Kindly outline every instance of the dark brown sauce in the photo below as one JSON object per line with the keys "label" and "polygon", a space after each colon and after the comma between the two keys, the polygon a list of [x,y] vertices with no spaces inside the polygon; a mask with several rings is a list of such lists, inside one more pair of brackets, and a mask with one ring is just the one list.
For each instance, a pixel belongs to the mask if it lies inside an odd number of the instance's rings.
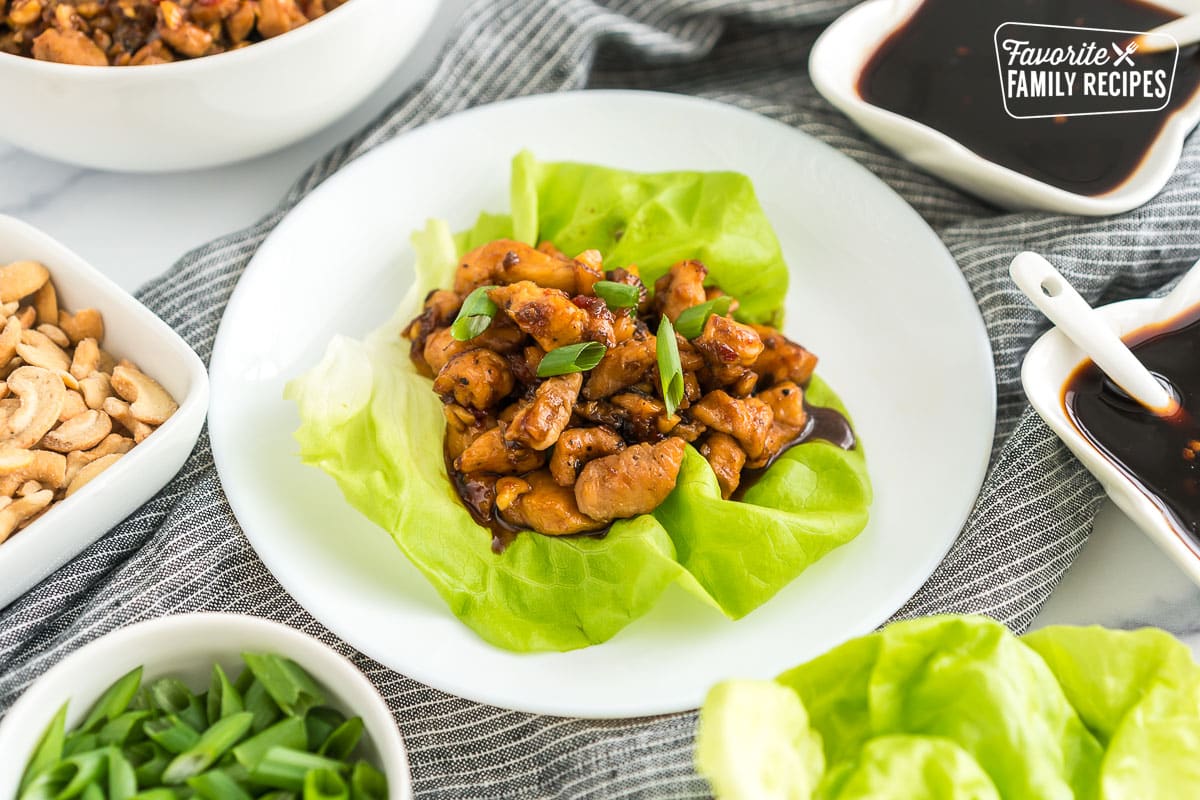
{"label": "dark brown sauce", "polygon": [[1124,338],[1147,368],[1166,379],[1178,393],[1182,411],[1168,418],[1153,415],[1114,386],[1092,361],[1087,361],[1074,371],[1064,388],[1063,403],[1069,417],[1082,434],[1136,483],[1159,506],[1193,549],[1200,553],[1200,372],[1200,305],[1164,322],[1143,328]]}
{"label": "dark brown sauce", "polygon": [[836,410],[831,408],[812,406],[805,403],[805,409],[807,413],[807,423],[799,435],[784,446],[763,467],[754,469],[743,469],[740,481],[730,499],[740,502],[746,493],[770,468],[774,463],[794,446],[813,440],[823,440],[845,450],[853,450],[857,444],[855,433],[846,417]]}
{"label": "dark brown sauce", "polygon": [[[1101,195],[1119,186],[1135,172],[1171,114],[1187,103],[1200,87],[1200,51],[1195,46],[1181,49],[1169,105],[1160,111],[1049,118],[1014,119],[1005,112],[993,35],[1000,24],[1010,22],[1146,31],[1179,16],[1174,13],[1140,0],[925,0],[906,23],[884,41],[865,65],[858,82],[858,91],[863,100],[941,131],[984,158],[1051,185],[1079,194]],[[1162,68],[1170,75],[1173,52],[1135,55],[1138,70]]]}

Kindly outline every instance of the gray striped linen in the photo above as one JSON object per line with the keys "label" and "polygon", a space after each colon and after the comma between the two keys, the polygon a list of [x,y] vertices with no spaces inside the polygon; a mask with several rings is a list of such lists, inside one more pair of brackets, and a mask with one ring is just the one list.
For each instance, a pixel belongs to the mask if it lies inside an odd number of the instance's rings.
{"label": "gray striped linen", "polygon": [[[1007,263],[1021,249],[1035,249],[1050,256],[1093,302],[1153,292],[1181,274],[1200,254],[1194,230],[1200,211],[1200,142],[1193,136],[1172,181],[1154,201],[1135,212],[1096,221],[1038,213],[1004,214],[925,175],[871,142],[817,95],[807,75],[806,58],[819,29],[851,4],[841,0],[481,0],[470,5],[433,73],[365,131],[328,154],[298,181],[274,212],[250,227],[187,253],[168,272],[142,289],[139,296],[207,359],[227,299],[252,254],[288,210],[346,161],[419,124],[469,107],[516,95],[590,87],[630,87],[702,95],[779,119],[848,153],[902,194],[937,229],[963,270],[980,306],[995,352],[1000,414],[992,469],[960,538],[936,573],[896,616],[906,617],[937,612],[985,612],[1020,630],[1030,622],[1085,540],[1101,496],[1098,488],[1028,408],[1019,385],[1019,360],[1043,324],[1006,279]],[[265,569],[240,531],[221,490],[206,434],[182,472],[151,502],[0,615],[0,709],[7,708],[29,682],[69,651],[115,628],[149,617],[201,610],[237,611],[280,620],[323,639],[353,659],[387,698],[409,745],[417,795],[421,798],[697,798],[708,792],[691,767],[694,713],[642,720],[585,721],[517,713],[474,704],[425,687],[355,653],[302,610]]]}

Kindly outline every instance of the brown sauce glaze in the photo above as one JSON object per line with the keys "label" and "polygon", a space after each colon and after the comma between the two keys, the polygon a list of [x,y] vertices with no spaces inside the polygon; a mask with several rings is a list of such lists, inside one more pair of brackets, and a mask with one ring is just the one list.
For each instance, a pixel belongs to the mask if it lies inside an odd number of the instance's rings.
{"label": "brown sauce glaze", "polygon": [[730,499],[740,502],[748,490],[786,453],[793,447],[814,440],[820,440],[828,442],[844,450],[853,450],[857,445],[857,440],[852,427],[846,417],[835,409],[825,407],[811,406],[805,403],[807,422],[804,428],[797,437],[789,442],[762,467],[754,469],[743,469],[740,481]]}
{"label": "brown sauce glaze", "polygon": [[1124,339],[1148,369],[1163,377],[1177,390],[1182,410],[1168,419],[1152,414],[1115,387],[1091,360],[1077,367],[1064,387],[1063,402],[1067,415],[1088,441],[1119,467],[1160,508],[1194,550],[1200,553],[1200,304],[1167,321],[1140,329]]}
{"label": "brown sauce glaze", "polygon": [[[859,95],[868,102],[938,130],[984,158],[1061,189],[1085,195],[1101,195],[1116,188],[1136,171],[1170,115],[1189,102],[1200,86],[1200,50],[1195,46],[1181,48],[1168,107],[1155,112],[1019,119],[1008,116],[1003,102],[993,35],[1000,24],[1014,22],[1145,31],[1178,17],[1176,13],[1139,0],[925,0],[908,20],[879,46],[862,70],[857,86]],[[1136,55],[1138,69],[1161,67],[1170,74],[1174,53]]]}

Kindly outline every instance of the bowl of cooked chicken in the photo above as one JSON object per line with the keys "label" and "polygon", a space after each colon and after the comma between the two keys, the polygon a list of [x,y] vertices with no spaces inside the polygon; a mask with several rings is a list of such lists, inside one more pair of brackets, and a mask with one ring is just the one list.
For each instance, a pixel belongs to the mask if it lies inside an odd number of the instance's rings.
{"label": "bowl of cooked chicken", "polygon": [[336,120],[372,93],[413,50],[432,23],[441,0],[65,0],[0,0],[0,138],[43,156],[98,169],[153,172],[200,168],[247,159],[291,144]]}

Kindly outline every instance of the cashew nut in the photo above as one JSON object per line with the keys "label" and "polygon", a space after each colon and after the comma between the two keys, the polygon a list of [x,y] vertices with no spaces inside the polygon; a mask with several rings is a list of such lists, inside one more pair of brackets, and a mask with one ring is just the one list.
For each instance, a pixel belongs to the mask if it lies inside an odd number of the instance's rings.
{"label": "cashew nut", "polygon": [[16,354],[16,349],[21,340],[22,325],[16,317],[10,317],[6,322],[3,329],[0,333],[0,364],[6,364],[13,359]]}
{"label": "cashew nut", "polygon": [[87,450],[99,444],[112,430],[111,419],[103,411],[89,410],[60,424],[41,439],[41,446],[52,451],[63,453],[79,450]]}
{"label": "cashew nut", "polygon": [[50,274],[46,267],[35,261],[25,261],[14,262],[0,268],[0,301],[5,303],[19,300],[36,292],[49,280]]}
{"label": "cashew nut", "polygon": [[111,381],[113,390],[122,398],[130,403],[130,410],[134,417],[145,423],[153,425],[162,425],[179,407],[168,392],[158,383],[127,362],[122,362],[113,371]]}
{"label": "cashew nut", "polygon": [[69,497],[121,458],[122,454],[114,453],[95,460],[81,468],[67,487],[65,497]]}
{"label": "cashew nut", "polygon": [[16,318],[24,329],[32,329],[36,321],[36,312],[32,306],[25,306],[18,311],[14,318]]}
{"label": "cashew nut", "polygon": [[57,421],[65,401],[66,390],[60,378],[48,370],[34,366],[21,366],[8,377],[9,390],[20,399],[20,407],[7,418],[0,427],[0,446],[30,448],[44,436]]}
{"label": "cashew nut", "polygon": [[21,335],[21,339],[16,349],[18,354],[27,364],[55,371],[68,371],[71,361],[66,352],[44,334],[34,330],[24,330]]}
{"label": "cashew nut", "polygon": [[104,335],[104,328],[102,316],[96,309],[83,309],[73,315],[63,310],[59,311],[58,325],[68,337],[72,343],[76,343],[86,338],[94,338],[98,342],[102,340]]}
{"label": "cashew nut", "polygon": [[153,428],[135,417],[132,412],[129,404],[115,397],[109,397],[102,403],[102,409],[110,418],[118,423],[129,432],[136,443],[140,443],[153,432]]}
{"label": "cashew nut", "polygon": [[25,523],[46,508],[53,499],[54,493],[47,489],[14,501],[0,510],[0,542],[4,541],[20,526]]}
{"label": "cashew nut", "polygon": [[90,338],[85,338],[78,343],[75,349],[69,371],[75,378],[82,381],[98,369],[100,358],[100,352],[97,340]]}
{"label": "cashew nut", "polygon": [[[21,449],[6,447],[0,449],[0,478],[14,488],[30,480],[35,480],[49,488],[58,488],[66,484],[66,459],[62,454],[46,451]],[[13,489],[9,489],[5,494],[11,494]]]}
{"label": "cashew nut", "polygon": [[31,301],[36,313],[36,318],[39,324],[58,326],[58,309],[57,294],[52,280],[48,280],[34,295]]}
{"label": "cashew nut", "polygon": [[44,323],[38,325],[35,330],[49,338],[52,342],[61,348],[66,348],[70,346],[70,342],[68,338],[57,325]]}
{"label": "cashew nut", "polygon": [[113,396],[109,375],[102,372],[96,372],[79,381],[80,391],[88,408],[95,409],[100,409],[106,399]]}
{"label": "cashew nut", "polygon": [[18,311],[20,305],[18,301],[12,301],[10,302],[0,303],[0,315],[6,318],[12,316]]}
{"label": "cashew nut", "polygon": [[30,480],[24,483],[17,489],[16,496],[19,497],[25,497],[40,491],[43,489],[42,485],[36,481]]}
{"label": "cashew nut", "polygon": [[59,422],[64,422],[88,411],[88,407],[81,393],[80,392],[68,389],[65,396],[64,405],[59,417]]}

